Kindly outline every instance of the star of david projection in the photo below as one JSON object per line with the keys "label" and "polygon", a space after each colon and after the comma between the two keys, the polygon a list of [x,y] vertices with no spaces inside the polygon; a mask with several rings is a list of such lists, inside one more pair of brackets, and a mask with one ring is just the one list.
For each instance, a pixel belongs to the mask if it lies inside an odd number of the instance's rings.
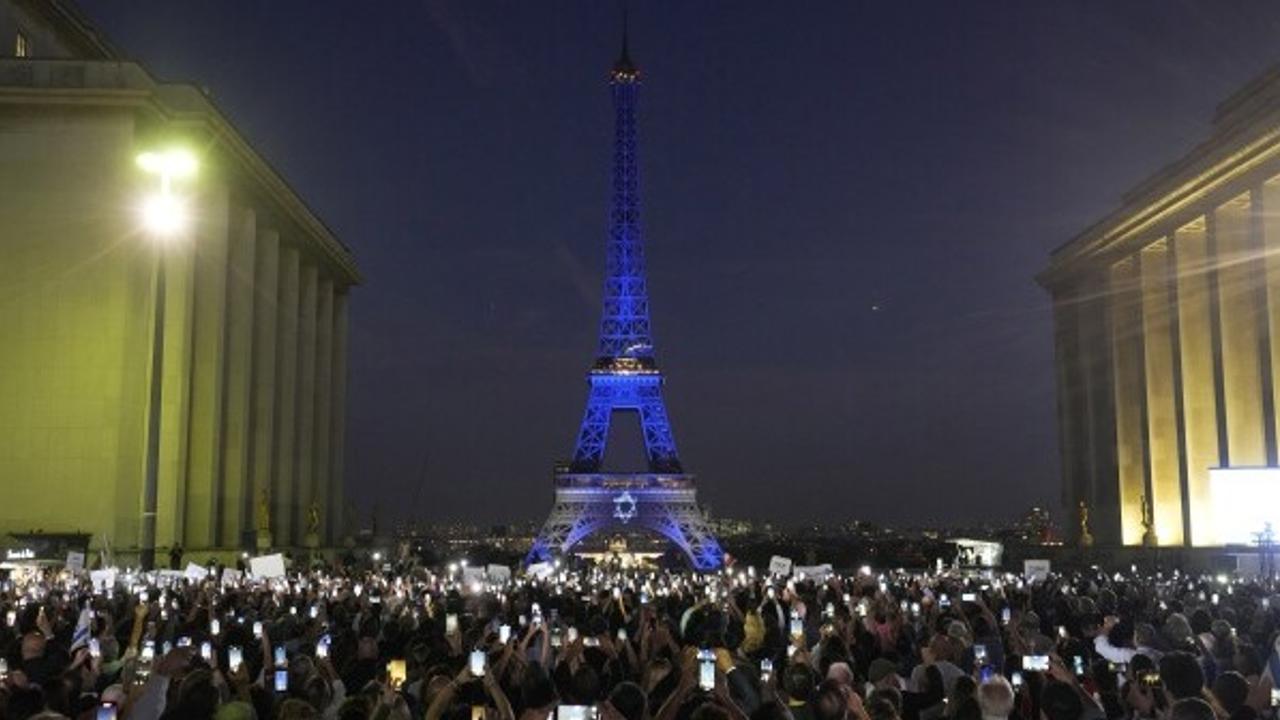
{"label": "star of david projection", "polygon": [[635,517],[637,513],[637,503],[634,497],[628,492],[624,491],[613,499],[615,507],[613,515],[617,519],[623,523],[627,523]]}

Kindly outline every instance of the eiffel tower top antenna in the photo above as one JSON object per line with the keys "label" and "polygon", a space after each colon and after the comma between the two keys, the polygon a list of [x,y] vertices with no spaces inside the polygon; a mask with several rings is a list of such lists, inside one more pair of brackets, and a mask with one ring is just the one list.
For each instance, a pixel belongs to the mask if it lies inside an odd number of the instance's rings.
{"label": "eiffel tower top antenna", "polygon": [[622,8],[622,32],[621,51],[614,68],[614,72],[623,71],[634,72],[636,69],[630,58],[629,51],[629,8],[628,3],[624,2]]}

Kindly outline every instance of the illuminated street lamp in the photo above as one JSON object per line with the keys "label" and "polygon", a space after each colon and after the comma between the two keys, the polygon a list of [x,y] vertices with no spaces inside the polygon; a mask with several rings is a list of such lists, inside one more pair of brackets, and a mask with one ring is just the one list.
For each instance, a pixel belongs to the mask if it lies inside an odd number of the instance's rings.
{"label": "illuminated street lamp", "polygon": [[146,463],[143,492],[142,531],[140,562],[143,569],[150,570],[155,568],[158,479],[165,309],[165,279],[164,246],[187,229],[189,221],[185,199],[174,192],[174,182],[194,176],[198,168],[198,161],[190,152],[180,149],[170,149],[166,151],[141,153],[137,158],[137,164],[144,171],[159,178],[158,190],[144,198],[141,209],[142,223],[148,234],[155,242],[154,291],[154,317]]}

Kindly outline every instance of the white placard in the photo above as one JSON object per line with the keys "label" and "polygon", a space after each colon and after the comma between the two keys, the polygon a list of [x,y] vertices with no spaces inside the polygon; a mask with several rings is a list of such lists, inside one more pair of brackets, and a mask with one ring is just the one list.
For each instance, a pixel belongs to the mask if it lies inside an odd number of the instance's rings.
{"label": "white placard", "polygon": [[1051,561],[1047,559],[1028,559],[1024,561],[1024,577],[1029,582],[1034,582],[1041,581],[1047,578],[1051,571]]}
{"label": "white placard", "polygon": [[92,585],[96,591],[103,592],[115,586],[118,572],[117,568],[106,568],[108,569],[94,570],[90,572],[90,578]]}
{"label": "white placard", "polygon": [[483,567],[467,567],[462,569],[462,580],[464,584],[479,583],[483,583],[486,578],[486,569]]}
{"label": "white placard", "polygon": [[527,573],[532,576],[538,579],[544,579],[554,574],[554,568],[552,563],[547,562],[531,563],[527,568]]}
{"label": "white placard", "polygon": [[486,573],[488,578],[491,582],[504,583],[510,580],[512,574],[509,566],[497,564],[489,564],[486,569]]}
{"label": "white placard", "polygon": [[793,562],[790,558],[779,556],[772,556],[769,565],[769,573],[772,575],[786,576],[791,574]]}
{"label": "white placard", "polygon": [[282,554],[277,554],[268,555],[250,558],[250,571],[255,578],[261,579],[282,578],[286,576],[285,562]]}
{"label": "white placard", "polygon": [[184,572],[184,577],[193,582],[201,582],[208,576],[209,572],[207,568],[193,563],[188,563]]}
{"label": "white placard", "polygon": [[73,573],[79,573],[84,570],[85,562],[85,554],[77,551],[68,551],[66,558],[66,569]]}
{"label": "white placard", "polygon": [[239,569],[228,568],[223,570],[221,578],[221,584],[225,586],[234,586],[240,584],[243,574]]}

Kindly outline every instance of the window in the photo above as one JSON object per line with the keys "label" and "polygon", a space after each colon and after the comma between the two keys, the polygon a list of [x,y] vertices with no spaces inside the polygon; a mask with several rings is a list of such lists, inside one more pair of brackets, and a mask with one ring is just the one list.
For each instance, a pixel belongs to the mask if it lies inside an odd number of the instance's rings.
{"label": "window", "polygon": [[15,47],[15,57],[22,58],[26,58],[31,57],[31,45],[29,40],[25,34],[18,32],[16,36]]}

